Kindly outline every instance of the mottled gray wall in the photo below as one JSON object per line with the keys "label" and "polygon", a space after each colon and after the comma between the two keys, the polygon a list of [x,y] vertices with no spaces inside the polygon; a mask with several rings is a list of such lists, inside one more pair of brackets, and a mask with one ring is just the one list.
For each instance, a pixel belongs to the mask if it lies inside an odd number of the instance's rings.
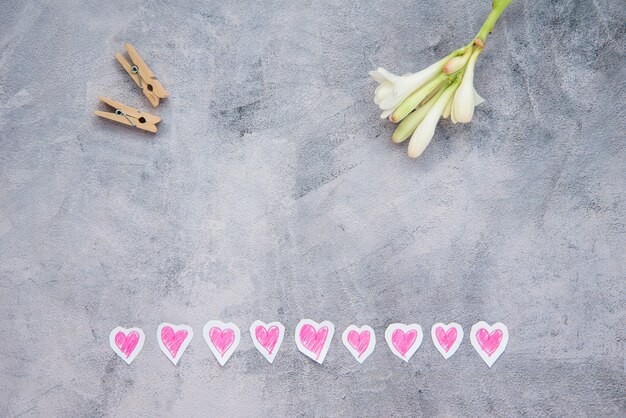
{"label": "mottled gray wall", "polygon": [[[624,414],[624,278],[626,274],[624,102],[625,4],[621,1],[515,1],[498,24],[477,67],[476,88],[487,99],[468,126],[443,122],[420,160],[408,160],[405,147],[391,144],[392,126],[379,120],[368,71],[380,65],[399,73],[418,70],[471,39],[490,9],[488,0],[314,1],[65,1],[3,0],[0,16],[0,356],[0,416],[468,416],[489,415],[616,416]],[[466,340],[455,356],[445,362],[428,338],[408,365],[391,355],[381,336],[390,321],[415,321],[427,328],[435,322],[453,320],[468,328],[478,320],[506,322],[511,334],[509,348],[489,370]],[[158,135],[152,136],[92,116],[101,94],[147,110],[150,105],[112,56],[127,40],[135,44],[172,96],[153,112],[163,118]],[[302,317],[333,320],[339,330],[324,365],[317,365],[295,350],[293,328]],[[244,330],[241,346],[224,368],[219,367],[199,334],[203,323],[212,318],[234,321]],[[159,321],[192,324],[197,336],[176,368],[161,354],[154,336]],[[288,334],[274,365],[269,365],[253,347],[246,329],[255,318],[285,322]],[[371,323],[379,337],[379,347],[361,367],[341,344],[338,334],[350,323]],[[129,367],[108,348],[108,332],[117,325],[142,327],[149,335],[143,351]]]}

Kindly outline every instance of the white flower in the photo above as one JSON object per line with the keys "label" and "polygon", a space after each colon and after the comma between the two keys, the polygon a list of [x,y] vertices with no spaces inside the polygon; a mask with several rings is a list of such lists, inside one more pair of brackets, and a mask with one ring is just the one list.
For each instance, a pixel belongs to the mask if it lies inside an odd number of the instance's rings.
{"label": "white flower", "polygon": [[432,138],[436,127],[444,111],[447,104],[451,99],[455,91],[459,86],[459,82],[457,81],[446,89],[442,95],[437,100],[414,132],[409,143],[408,150],[409,157],[414,158],[418,157],[428,145]]}
{"label": "white flower", "polygon": [[476,61],[482,49],[478,48],[471,56],[463,75],[461,83],[454,96],[451,114],[452,122],[469,123],[473,116],[475,106],[484,101],[476,92],[473,85],[474,70]]}
{"label": "white flower", "polygon": [[387,118],[408,96],[426,83],[435,76],[440,73],[448,58],[448,56],[423,70],[413,74],[409,74],[401,76],[395,75],[382,68],[369,72],[370,76],[380,84],[376,89],[374,101],[383,111],[381,115],[382,119]]}
{"label": "white flower", "polygon": [[381,118],[388,118],[390,122],[399,123],[392,136],[393,142],[400,143],[410,137],[408,148],[409,157],[415,158],[421,155],[432,139],[437,125],[441,118],[450,118],[453,123],[469,123],[473,117],[475,107],[484,101],[475,90],[473,83],[476,62],[479,55],[485,47],[485,40],[504,11],[513,0],[493,0],[492,9],[480,30],[470,43],[452,52],[447,56],[420,72],[399,76],[391,73],[382,68],[369,72],[370,76],[378,82],[374,97],[374,101],[382,111]]}

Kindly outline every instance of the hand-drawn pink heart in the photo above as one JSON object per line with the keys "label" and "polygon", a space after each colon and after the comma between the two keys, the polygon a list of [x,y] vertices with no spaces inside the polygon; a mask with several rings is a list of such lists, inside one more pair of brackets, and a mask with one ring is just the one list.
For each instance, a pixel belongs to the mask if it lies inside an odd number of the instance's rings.
{"label": "hand-drawn pink heart", "polygon": [[362,364],[373,352],[376,346],[376,336],[374,330],[368,325],[359,326],[352,324],[345,328],[342,334],[342,341],[344,345],[355,359],[358,362]]}
{"label": "hand-drawn pink heart", "polygon": [[447,324],[437,322],[431,328],[431,335],[432,341],[436,349],[446,360],[456,353],[463,340],[464,332],[462,326],[454,321]]}
{"label": "hand-drawn pink heart", "polygon": [[326,341],[328,334],[328,328],[325,326],[316,331],[314,327],[309,324],[304,324],[301,329],[299,335],[300,340],[304,347],[316,355],[316,359],[318,359]]}
{"label": "hand-drawn pink heart", "polygon": [[276,326],[271,326],[268,331],[265,326],[260,325],[255,328],[255,336],[258,342],[267,350],[269,354],[272,354],[278,340],[280,332],[279,328]]}
{"label": "hand-drawn pink heart", "polygon": [[481,327],[476,333],[476,338],[482,350],[490,357],[499,347],[503,337],[503,333],[501,330],[497,329],[489,333],[487,329]]}
{"label": "hand-drawn pink heart", "polygon": [[115,343],[122,353],[128,358],[132,353],[137,345],[139,341],[140,336],[138,332],[134,331],[131,332],[127,335],[120,331],[115,335]]}
{"label": "hand-drawn pink heart", "polygon": [[209,331],[209,336],[213,344],[217,349],[223,357],[226,352],[232,345],[235,340],[235,335],[232,329],[223,330],[217,327],[212,327]]}
{"label": "hand-drawn pink heart", "polygon": [[396,349],[402,356],[406,356],[406,354],[414,344],[417,338],[417,330],[411,330],[405,333],[402,329],[395,329],[392,335],[392,344]]}
{"label": "hand-drawn pink heart", "polygon": [[371,336],[369,331],[365,330],[360,333],[352,329],[348,334],[347,339],[349,343],[357,352],[359,358],[366,351],[370,343]]}
{"label": "hand-drawn pink heart", "polygon": [[182,344],[188,336],[188,332],[185,330],[180,330],[176,332],[169,326],[164,326],[161,331],[161,339],[164,345],[171,354],[175,358]]}
{"label": "hand-drawn pink heart", "polygon": [[457,328],[451,328],[446,332],[442,326],[436,328],[436,336],[437,340],[441,346],[445,350],[446,354],[454,344],[457,338]]}

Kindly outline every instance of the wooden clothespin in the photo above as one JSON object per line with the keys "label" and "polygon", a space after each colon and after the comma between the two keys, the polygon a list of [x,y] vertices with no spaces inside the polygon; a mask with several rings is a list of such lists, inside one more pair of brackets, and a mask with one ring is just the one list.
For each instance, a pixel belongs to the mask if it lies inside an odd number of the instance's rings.
{"label": "wooden clothespin", "polygon": [[104,118],[150,132],[155,133],[157,132],[157,128],[156,124],[160,122],[161,118],[138,110],[115,101],[107,97],[99,96],[100,100],[106,104],[116,109],[113,113],[110,112],[96,111],[95,114]]}
{"label": "wooden clothespin", "polygon": [[143,90],[144,94],[149,100],[154,107],[158,106],[160,99],[168,97],[168,93],[158,80],[157,80],[152,72],[132,45],[126,42],[125,47],[127,52],[132,62],[132,64],[127,60],[125,56],[120,53],[116,53],[116,58],[139,87]]}

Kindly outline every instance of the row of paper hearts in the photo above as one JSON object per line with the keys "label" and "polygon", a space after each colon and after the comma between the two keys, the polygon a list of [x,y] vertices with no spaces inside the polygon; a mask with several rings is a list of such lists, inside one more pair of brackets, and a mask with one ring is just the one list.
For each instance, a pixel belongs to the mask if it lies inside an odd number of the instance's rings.
{"label": "row of paper hearts", "polygon": [[[321,364],[329,350],[335,329],[334,324],[328,321],[318,323],[309,319],[303,319],[296,325],[295,342],[298,349],[308,357]],[[508,342],[508,329],[502,322],[490,325],[482,320],[471,327],[470,340],[472,345],[487,365],[491,367],[505,349]],[[222,366],[226,363],[239,345],[241,334],[239,327],[232,322],[226,323],[216,320],[211,320],[203,327],[203,335],[211,351]],[[423,333],[420,325],[395,323],[388,326],[385,332],[385,339],[391,351],[398,357],[407,362],[420,346],[423,339]],[[269,363],[273,362],[285,336],[285,326],[278,322],[265,323],[257,319],[250,327],[250,334],[254,345]],[[193,329],[187,325],[175,325],[168,323],[163,323],[158,326],[157,334],[158,344],[166,356],[176,365],[193,337]],[[372,328],[367,325],[362,326],[350,325],[343,332],[341,341],[360,364],[375,350],[376,336]],[[110,346],[129,365],[142,349],[145,339],[145,335],[142,329],[117,327],[110,333]],[[432,342],[446,360],[455,353],[461,344],[464,334],[462,327],[457,322],[448,324],[436,323],[431,328]]]}

